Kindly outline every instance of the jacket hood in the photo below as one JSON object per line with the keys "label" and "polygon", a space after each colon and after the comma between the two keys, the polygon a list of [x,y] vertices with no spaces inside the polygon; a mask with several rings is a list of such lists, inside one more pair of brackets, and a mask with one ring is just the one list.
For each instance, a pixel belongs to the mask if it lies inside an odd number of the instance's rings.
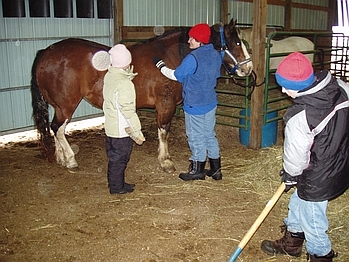
{"label": "jacket hood", "polygon": [[338,99],[341,95],[340,89],[336,81],[332,76],[329,71],[326,70],[315,73],[316,81],[312,85],[305,89],[299,92],[294,100],[295,103],[309,105],[316,108],[323,109],[332,108],[335,104]]}
{"label": "jacket hood", "polygon": [[108,70],[111,72],[116,72],[127,77],[128,79],[133,80],[135,76],[139,75],[138,74],[137,72],[135,73],[133,72],[134,68],[133,65],[129,67],[125,70],[113,67],[109,67]]}

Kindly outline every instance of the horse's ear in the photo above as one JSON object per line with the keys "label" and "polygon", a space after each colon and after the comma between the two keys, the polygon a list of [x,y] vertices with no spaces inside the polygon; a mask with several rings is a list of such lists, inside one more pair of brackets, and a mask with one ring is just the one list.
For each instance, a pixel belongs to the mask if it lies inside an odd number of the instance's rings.
{"label": "horse's ear", "polygon": [[233,33],[236,27],[235,28],[236,24],[236,21],[238,20],[235,20],[232,18],[229,23],[229,25],[225,28],[225,32],[226,36],[230,36],[231,33]]}
{"label": "horse's ear", "polygon": [[219,32],[220,31],[220,27],[224,24],[220,23],[217,23],[212,26],[212,30],[216,31],[214,32]]}
{"label": "horse's ear", "polygon": [[237,22],[237,19],[233,20],[235,19],[233,18],[230,20],[229,27],[235,27]]}

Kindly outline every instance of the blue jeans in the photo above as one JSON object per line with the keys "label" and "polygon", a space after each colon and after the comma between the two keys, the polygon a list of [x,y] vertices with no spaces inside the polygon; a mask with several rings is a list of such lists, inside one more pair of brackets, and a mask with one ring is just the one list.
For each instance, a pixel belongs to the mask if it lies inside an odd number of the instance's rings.
{"label": "blue jeans", "polygon": [[323,256],[327,254],[331,251],[331,243],[329,238],[326,232],[328,229],[328,220],[326,214],[327,206],[329,201],[315,202],[307,201],[303,200],[298,197],[297,191],[296,189],[291,197],[288,208],[289,208],[288,217],[284,221],[287,227],[288,231],[293,232],[304,232],[305,236],[307,253],[314,255]]}
{"label": "blue jeans", "polygon": [[192,154],[190,160],[196,161],[205,162],[207,157],[214,159],[218,159],[220,156],[220,151],[219,146],[214,128],[215,128],[216,118],[215,114],[217,107],[214,108],[214,109],[205,114],[199,115],[194,115],[185,113],[185,118],[186,134],[188,141],[189,146]]}

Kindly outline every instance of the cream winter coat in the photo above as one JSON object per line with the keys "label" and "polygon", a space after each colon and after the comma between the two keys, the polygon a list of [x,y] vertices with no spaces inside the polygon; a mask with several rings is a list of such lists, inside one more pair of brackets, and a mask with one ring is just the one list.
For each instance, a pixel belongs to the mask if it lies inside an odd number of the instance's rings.
{"label": "cream winter coat", "polygon": [[133,68],[128,70],[124,70],[113,67],[109,67],[108,71],[104,77],[103,96],[104,100],[103,105],[103,109],[105,117],[105,132],[108,137],[121,138],[129,136],[125,130],[126,127],[130,127],[134,130],[132,134],[136,137],[143,135],[141,131],[141,125],[138,117],[136,113],[136,97],[134,85],[131,80],[138,74],[133,72]]}

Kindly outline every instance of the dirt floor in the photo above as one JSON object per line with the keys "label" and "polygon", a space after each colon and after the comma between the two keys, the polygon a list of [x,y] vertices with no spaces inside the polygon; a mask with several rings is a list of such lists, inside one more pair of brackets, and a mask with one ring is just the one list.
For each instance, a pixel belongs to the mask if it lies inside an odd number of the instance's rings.
{"label": "dirt floor", "polygon": [[[282,164],[282,136],[278,137],[277,146],[256,150],[250,149],[240,144],[237,128],[217,124],[217,135],[221,148],[223,180],[215,181],[209,178],[203,181],[194,181],[184,182],[178,178],[178,173],[187,170],[190,153],[185,135],[183,118],[175,118],[172,125],[170,143],[170,151],[177,168],[176,174],[165,174],[160,168],[157,161],[157,133],[154,114],[140,111],[140,116],[147,141],[141,147],[135,144],[125,177],[128,182],[137,184],[132,194],[118,195],[109,195],[106,178],[107,160],[105,152],[105,136],[102,127],[86,131],[75,132],[68,136],[68,141],[79,151],[76,157],[81,169],[76,173],[71,173],[63,167],[49,163],[40,157],[40,150],[35,142],[11,143],[0,149],[0,195],[1,203],[0,224],[0,261],[116,261],[120,262],[139,261],[148,262],[189,261],[193,262],[206,261],[227,261],[280,184],[280,178],[278,174]],[[263,239],[276,239],[281,237],[280,227],[287,212],[287,204],[291,193],[282,195],[274,208],[244,249],[236,261],[252,262],[259,261],[306,261],[305,248],[301,258],[293,258],[285,256],[268,256],[259,249]],[[340,255],[335,261],[349,261],[349,197],[348,192],[329,204],[330,229],[329,233],[333,243],[333,247]]]}

